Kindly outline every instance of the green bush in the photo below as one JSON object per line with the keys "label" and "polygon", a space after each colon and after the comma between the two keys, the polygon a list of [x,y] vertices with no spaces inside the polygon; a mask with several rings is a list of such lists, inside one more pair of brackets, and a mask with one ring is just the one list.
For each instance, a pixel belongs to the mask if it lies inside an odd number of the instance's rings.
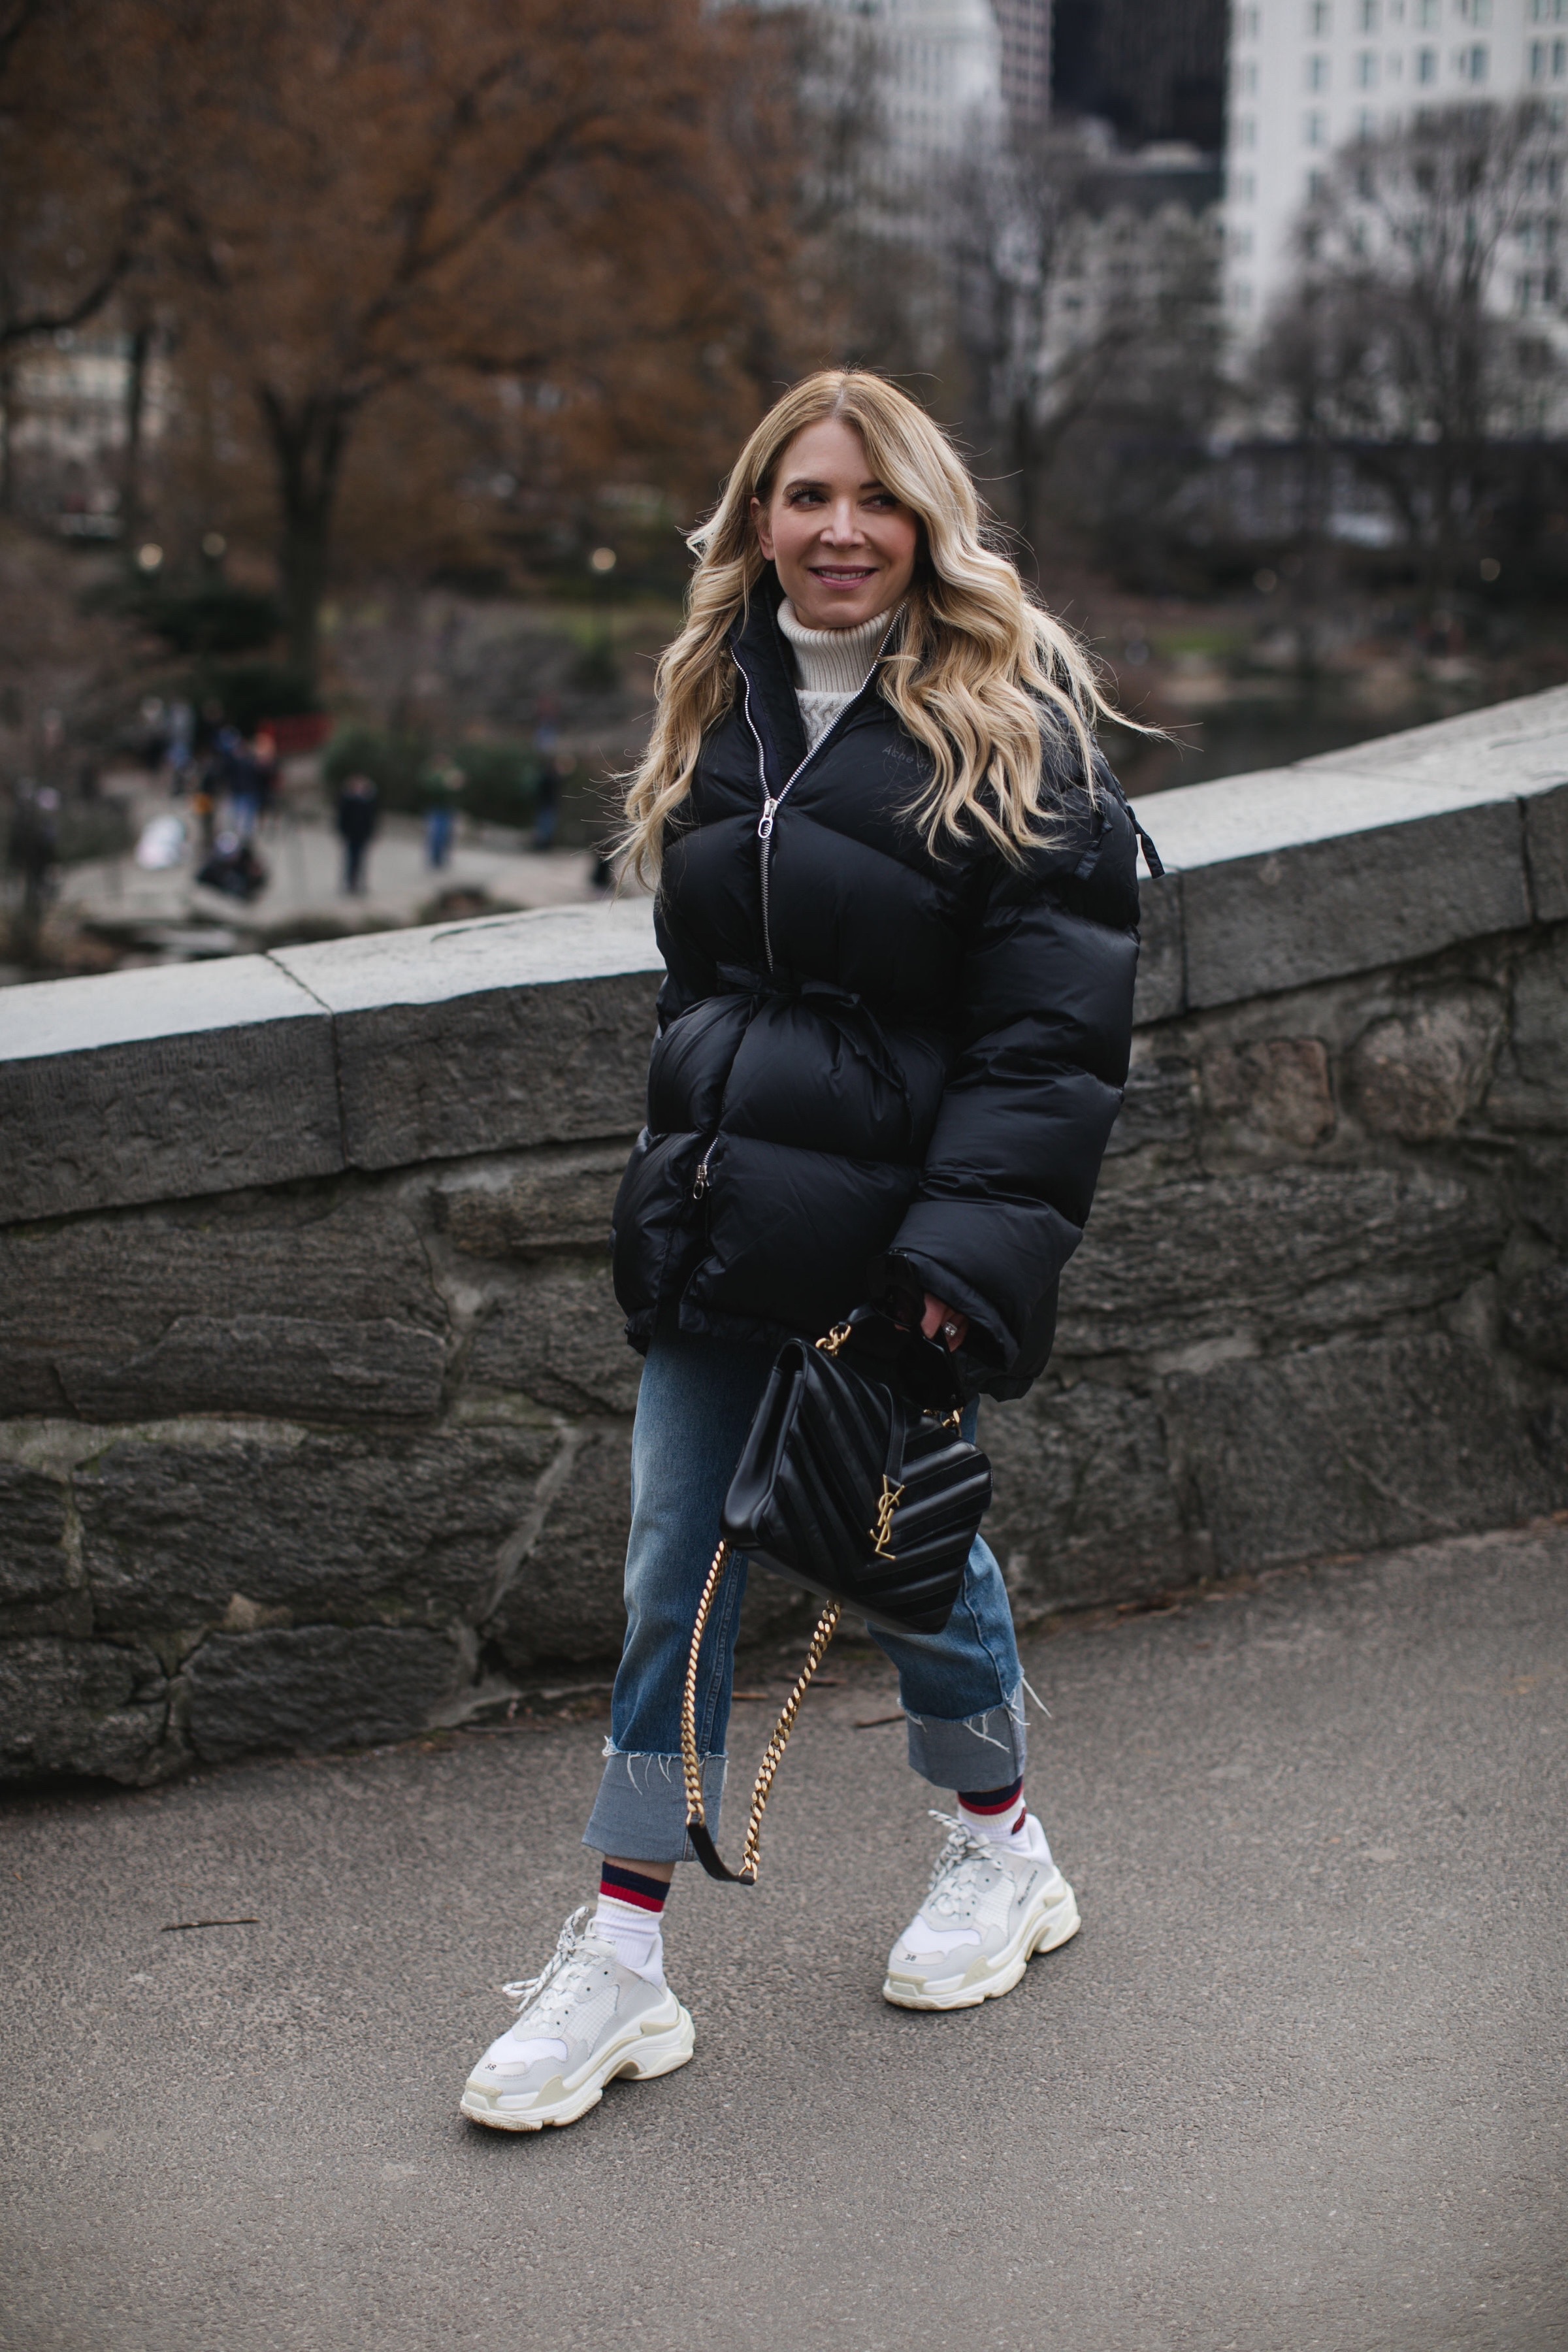
{"label": "green bush", "polygon": [[264,720],[316,712],[321,708],[318,696],[300,673],[283,666],[259,663],[203,668],[191,691],[199,707],[214,698],[221,703],[225,720],[249,737]]}
{"label": "green bush", "polygon": [[417,814],[438,797],[438,774],[443,766],[455,765],[464,776],[463,788],[452,796],[456,810],[482,821],[521,828],[532,823],[542,762],[531,749],[516,742],[464,743],[442,759],[426,739],[418,733],[385,732],[361,725],[349,725],[333,734],[323,761],[323,780],[335,791],[352,772],[364,772],[377,784],[384,809]]}
{"label": "green bush", "polygon": [[171,587],[142,589],[132,599],[131,609],[175,652],[201,656],[247,653],[270,645],[281,626],[281,613],[275,597],[218,582],[178,591]]}
{"label": "green bush", "polygon": [[529,748],[517,743],[489,742],[460,745],[452,754],[453,763],[461,770],[466,782],[456,803],[463,812],[481,821],[521,827],[532,823],[542,767],[540,757]]}
{"label": "green bush", "polygon": [[426,805],[426,775],[431,761],[431,747],[422,736],[410,732],[384,732],[360,725],[350,725],[334,732],[323,759],[322,773],[325,783],[335,791],[352,773],[364,773],[377,784],[383,809],[416,814]]}

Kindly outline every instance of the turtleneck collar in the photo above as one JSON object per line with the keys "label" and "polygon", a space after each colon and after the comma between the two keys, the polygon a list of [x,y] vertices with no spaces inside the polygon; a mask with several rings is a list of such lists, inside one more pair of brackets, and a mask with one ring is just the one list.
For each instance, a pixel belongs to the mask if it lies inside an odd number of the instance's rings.
{"label": "turtleneck collar", "polygon": [[796,666],[798,689],[802,696],[851,698],[864,685],[895,615],[893,609],[853,627],[838,630],[813,630],[800,623],[787,596],[778,608],[778,627],[793,651]]}

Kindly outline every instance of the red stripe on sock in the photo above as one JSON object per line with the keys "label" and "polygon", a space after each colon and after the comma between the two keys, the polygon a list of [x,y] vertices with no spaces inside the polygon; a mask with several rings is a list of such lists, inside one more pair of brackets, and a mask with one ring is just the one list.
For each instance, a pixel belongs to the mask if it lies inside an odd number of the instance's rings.
{"label": "red stripe on sock", "polygon": [[1021,1801],[1023,1785],[1021,1778],[1002,1789],[975,1792],[958,1791],[958,1802],[964,1810],[978,1816],[995,1817],[1007,1811]]}
{"label": "red stripe on sock", "polygon": [[600,1894],[658,1915],[662,1912],[668,1895],[668,1884],[643,1874],[605,1864],[601,1874]]}

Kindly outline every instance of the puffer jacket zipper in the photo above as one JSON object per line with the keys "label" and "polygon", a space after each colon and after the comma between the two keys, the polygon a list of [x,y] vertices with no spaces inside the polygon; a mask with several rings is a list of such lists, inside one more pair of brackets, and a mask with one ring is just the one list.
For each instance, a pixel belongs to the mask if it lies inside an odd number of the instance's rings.
{"label": "puffer jacket zipper", "polygon": [[795,782],[828,743],[845,721],[858,706],[879,676],[880,650],[863,685],[781,787],[776,796],[769,793],[764,747],[751,711],[751,682],[743,665],[736,661],[742,680],[744,717],[756,746],[763,807],[757,828],[763,941],[768,971],[773,972],[774,962],[771,940],[769,870],[772,841],[776,813]]}

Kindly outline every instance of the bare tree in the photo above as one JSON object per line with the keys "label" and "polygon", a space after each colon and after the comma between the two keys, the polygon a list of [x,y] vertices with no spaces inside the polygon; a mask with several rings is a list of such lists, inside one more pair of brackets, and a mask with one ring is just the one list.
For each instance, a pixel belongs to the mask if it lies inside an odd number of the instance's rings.
{"label": "bare tree", "polygon": [[1568,144],[1545,109],[1529,103],[1510,109],[1471,105],[1417,117],[1404,131],[1343,150],[1300,227],[1300,281],[1268,326],[1253,370],[1258,402],[1308,452],[1331,449],[1344,457],[1390,500],[1430,597],[1453,580],[1491,511],[1507,450],[1525,448],[1563,427],[1564,316],[1552,273],[1523,267],[1548,223],[1555,239]]}
{"label": "bare tree", "polygon": [[1012,521],[1033,548],[1064,520],[1092,536],[1120,529],[1127,507],[1148,522],[1172,469],[1162,459],[1178,450],[1183,471],[1219,399],[1216,248],[1213,223],[1176,203],[1148,211],[1120,193],[1115,174],[1080,134],[1068,131],[1017,150],[981,157],[962,177],[957,201],[963,338],[973,383],[973,434],[1002,475]]}

